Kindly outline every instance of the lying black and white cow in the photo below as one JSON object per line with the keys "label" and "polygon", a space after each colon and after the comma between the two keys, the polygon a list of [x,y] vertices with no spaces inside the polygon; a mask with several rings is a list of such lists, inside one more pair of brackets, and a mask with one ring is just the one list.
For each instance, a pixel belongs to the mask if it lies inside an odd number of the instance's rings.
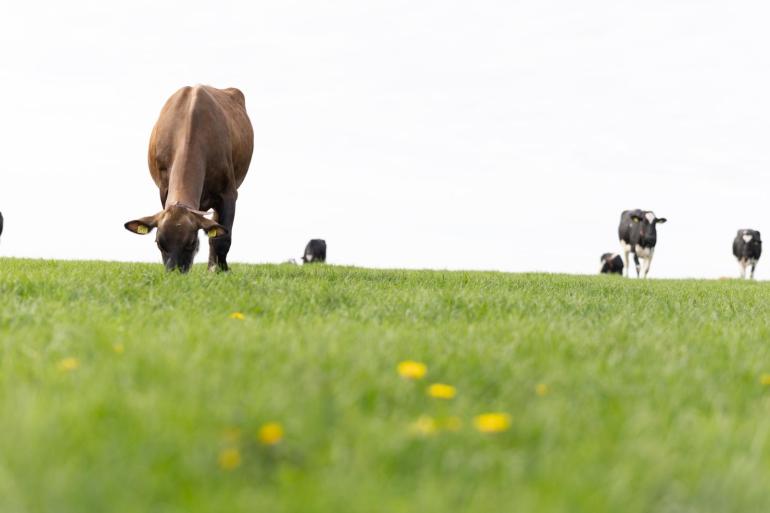
{"label": "lying black and white cow", "polygon": [[606,274],[617,274],[622,275],[624,267],[623,260],[619,254],[615,253],[606,253],[601,256],[601,261],[602,265],[599,273]]}
{"label": "lying black and white cow", "polygon": [[761,256],[762,248],[761,236],[759,231],[750,229],[742,229],[738,231],[733,243],[733,254],[737,259],[741,268],[741,278],[745,278],[747,266],[751,265],[750,278],[754,279],[754,273],[757,262]]}
{"label": "lying black and white cow", "polygon": [[666,218],[657,218],[652,211],[636,209],[623,211],[618,230],[620,242],[624,257],[626,276],[629,276],[629,253],[633,253],[637,277],[640,277],[640,256],[644,261],[643,277],[647,277],[657,241],[656,225],[666,223]]}
{"label": "lying black and white cow", "polygon": [[311,239],[305,249],[302,259],[303,263],[324,263],[326,259],[326,242],[321,239]]}

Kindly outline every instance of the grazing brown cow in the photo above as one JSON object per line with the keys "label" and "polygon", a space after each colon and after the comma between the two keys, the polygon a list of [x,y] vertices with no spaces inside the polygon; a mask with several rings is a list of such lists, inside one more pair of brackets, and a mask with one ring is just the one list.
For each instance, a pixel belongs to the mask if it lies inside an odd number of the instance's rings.
{"label": "grazing brown cow", "polygon": [[[199,248],[198,230],[204,230],[209,236],[209,270],[229,270],[226,259],[230,246],[238,188],[246,177],[253,150],[253,130],[245,109],[245,98],[241,91],[235,88],[221,89],[200,85],[180,89],[166,102],[153,129],[149,143],[148,162],[151,176],[159,189],[163,210],[154,215],[127,222],[125,228],[135,233],[146,234],[157,227],[156,242],[167,270],[188,271]],[[210,209],[214,210],[213,220],[205,218],[203,214]]]}

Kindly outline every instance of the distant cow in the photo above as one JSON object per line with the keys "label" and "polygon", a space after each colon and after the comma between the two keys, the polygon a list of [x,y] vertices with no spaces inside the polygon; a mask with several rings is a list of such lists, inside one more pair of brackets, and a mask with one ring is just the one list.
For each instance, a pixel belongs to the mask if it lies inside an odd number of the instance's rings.
{"label": "distant cow", "polygon": [[302,259],[303,263],[324,263],[326,259],[326,242],[321,239],[311,239],[305,249]]}
{"label": "distant cow", "polygon": [[733,253],[738,261],[741,268],[741,278],[745,278],[746,270],[747,266],[751,265],[750,278],[753,280],[756,264],[761,255],[762,249],[762,243],[759,231],[750,229],[742,229],[738,231],[733,243]]}
{"label": "distant cow", "polygon": [[0,235],[2,234],[4,221],[3,218],[2,213],[0,213]]}
{"label": "distant cow", "polygon": [[656,225],[665,223],[667,218],[657,218],[652,211],[637,209],[622,211],[618,232],[621,246],[624,254],[625,272],[629,276],[629,253],[633,253],[637,277],[640,277],[640,256],[644,261],[643,278],[647,277],[657,241]]}
{"label": "distant cow", "polygon": [[622,275],[623,273],[624,265],[622,257],[616,253],[606,253],[601,256],[601,261],[602,265],[599,273],[606,274],[615,274]]}
{"label": "distant cow", "polygon": [[[167,270],[189,271],[199,247],[198,233],[201,229],[209,238],[209,270],[228,270],[226,258],[230,248],[238,188],[244,182],[253,152],[253,130],[246,111],[244,94],[236,88],[220,89],[200,85],[181,89],[172,95],[163,107],[151,135],[148,154],[148,161],[151,177],[159,189],[163,211],[125,223],[125,228],[137,234],[147,234],[157,227],[156,242]],[[213,220],[203,216],[210,209],[214,210]]]}

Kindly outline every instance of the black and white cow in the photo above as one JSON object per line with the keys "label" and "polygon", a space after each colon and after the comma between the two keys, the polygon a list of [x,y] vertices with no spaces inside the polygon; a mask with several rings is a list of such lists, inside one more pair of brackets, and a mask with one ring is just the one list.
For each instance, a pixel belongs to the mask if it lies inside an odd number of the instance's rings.
{"label": "black and white cow", "polygon": [[753,280],[756,264],[761,255],[762,249],[762,243],[759,231],[750,229],[742,229],[738,231],[733,243],[733,253],[738,261],[741,268],[741,278],[745,278],[747,266],[751,265],[750,278]]}
{"label": "black and white cow", "polygon": [[624,265],[623,260],[619,254],[615,253],[606,253],[601,256],[601,261],[602,265],[599,273],[606,274],[617,274],[622,275],[623,273]]}
{"label": "black and white cow", "polygon": [[326,259],[326,242],[321,239],[311,239],[305,249],[302,259],[303,263],[324,263]]}
{"label": "black and white cow", "polygon": [[0,214],[0,235],[2,234],[4,221],[3,222],[3,217],[1,213]]}
{"label": "black and white cow", "polygon": [[618,233],[624,257],[626,276],[629,276],[629,253],[633,253],[637,277],[640,277],[640,256],[644,261],[643,278],[647,277],[657,241],[656,225],[666,223],[666,218],[657,218],[653,212],[639,209],[622,211]]}

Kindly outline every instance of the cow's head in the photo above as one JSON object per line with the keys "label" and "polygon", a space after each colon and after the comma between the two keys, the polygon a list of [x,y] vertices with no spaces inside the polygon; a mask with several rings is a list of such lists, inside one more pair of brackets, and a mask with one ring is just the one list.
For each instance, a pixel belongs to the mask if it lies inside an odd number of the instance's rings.
{"label": "cow's head", "polygon": [[743,240],[747,245],[760,246],[762,244],[760,232],[755,230],[740,230],[739,234]]}
{"label": "cow's head", "polygon": [[741,249],[739,250],[743,257],[750,258],[758,258],[762,250],[762,246],[761,235],[759,231],[746,229],[744,230],[739,230],[738,235],[744,243]]}
{"label": "cow's head", "polygon": [[605,253],[601,256],[600,260],[602,264],[600,269],[600,273],[609,273],[610,271],[610,266],[611,260],[613,255],[610,253]]}
{"label": "cow's head", "polygon": [[304,254],[302,258],[303,263],[324,263],[326,259],[326,242],[322,239],[311,239],[306,246]]}
{"label": "cow's head", "polygon": [[635,228],[639,230],[639,243],[644,247],[655,247],[657,240],[657,235],[656,228],[657,224],[662,224],[666,222],[667,218],[657,218],[653,212],[649,211],[645,211],[638,215],[633,213],[631,217],[632,221],[636,226]]}
{"label": "cow's head", "polygon": [[157,227],[156,243],[161,253],[164,265],[170,271],[177,269],[184,273],[188,271],[199,248],[198,229],[206,232],[210,238],[222,237],[228,233],[226,228],[212,220],[206,218],[197,212],[180,205],[173,205],[154,215],[130,221],[124,225],[127,230],[139,234],[145,235]]}

